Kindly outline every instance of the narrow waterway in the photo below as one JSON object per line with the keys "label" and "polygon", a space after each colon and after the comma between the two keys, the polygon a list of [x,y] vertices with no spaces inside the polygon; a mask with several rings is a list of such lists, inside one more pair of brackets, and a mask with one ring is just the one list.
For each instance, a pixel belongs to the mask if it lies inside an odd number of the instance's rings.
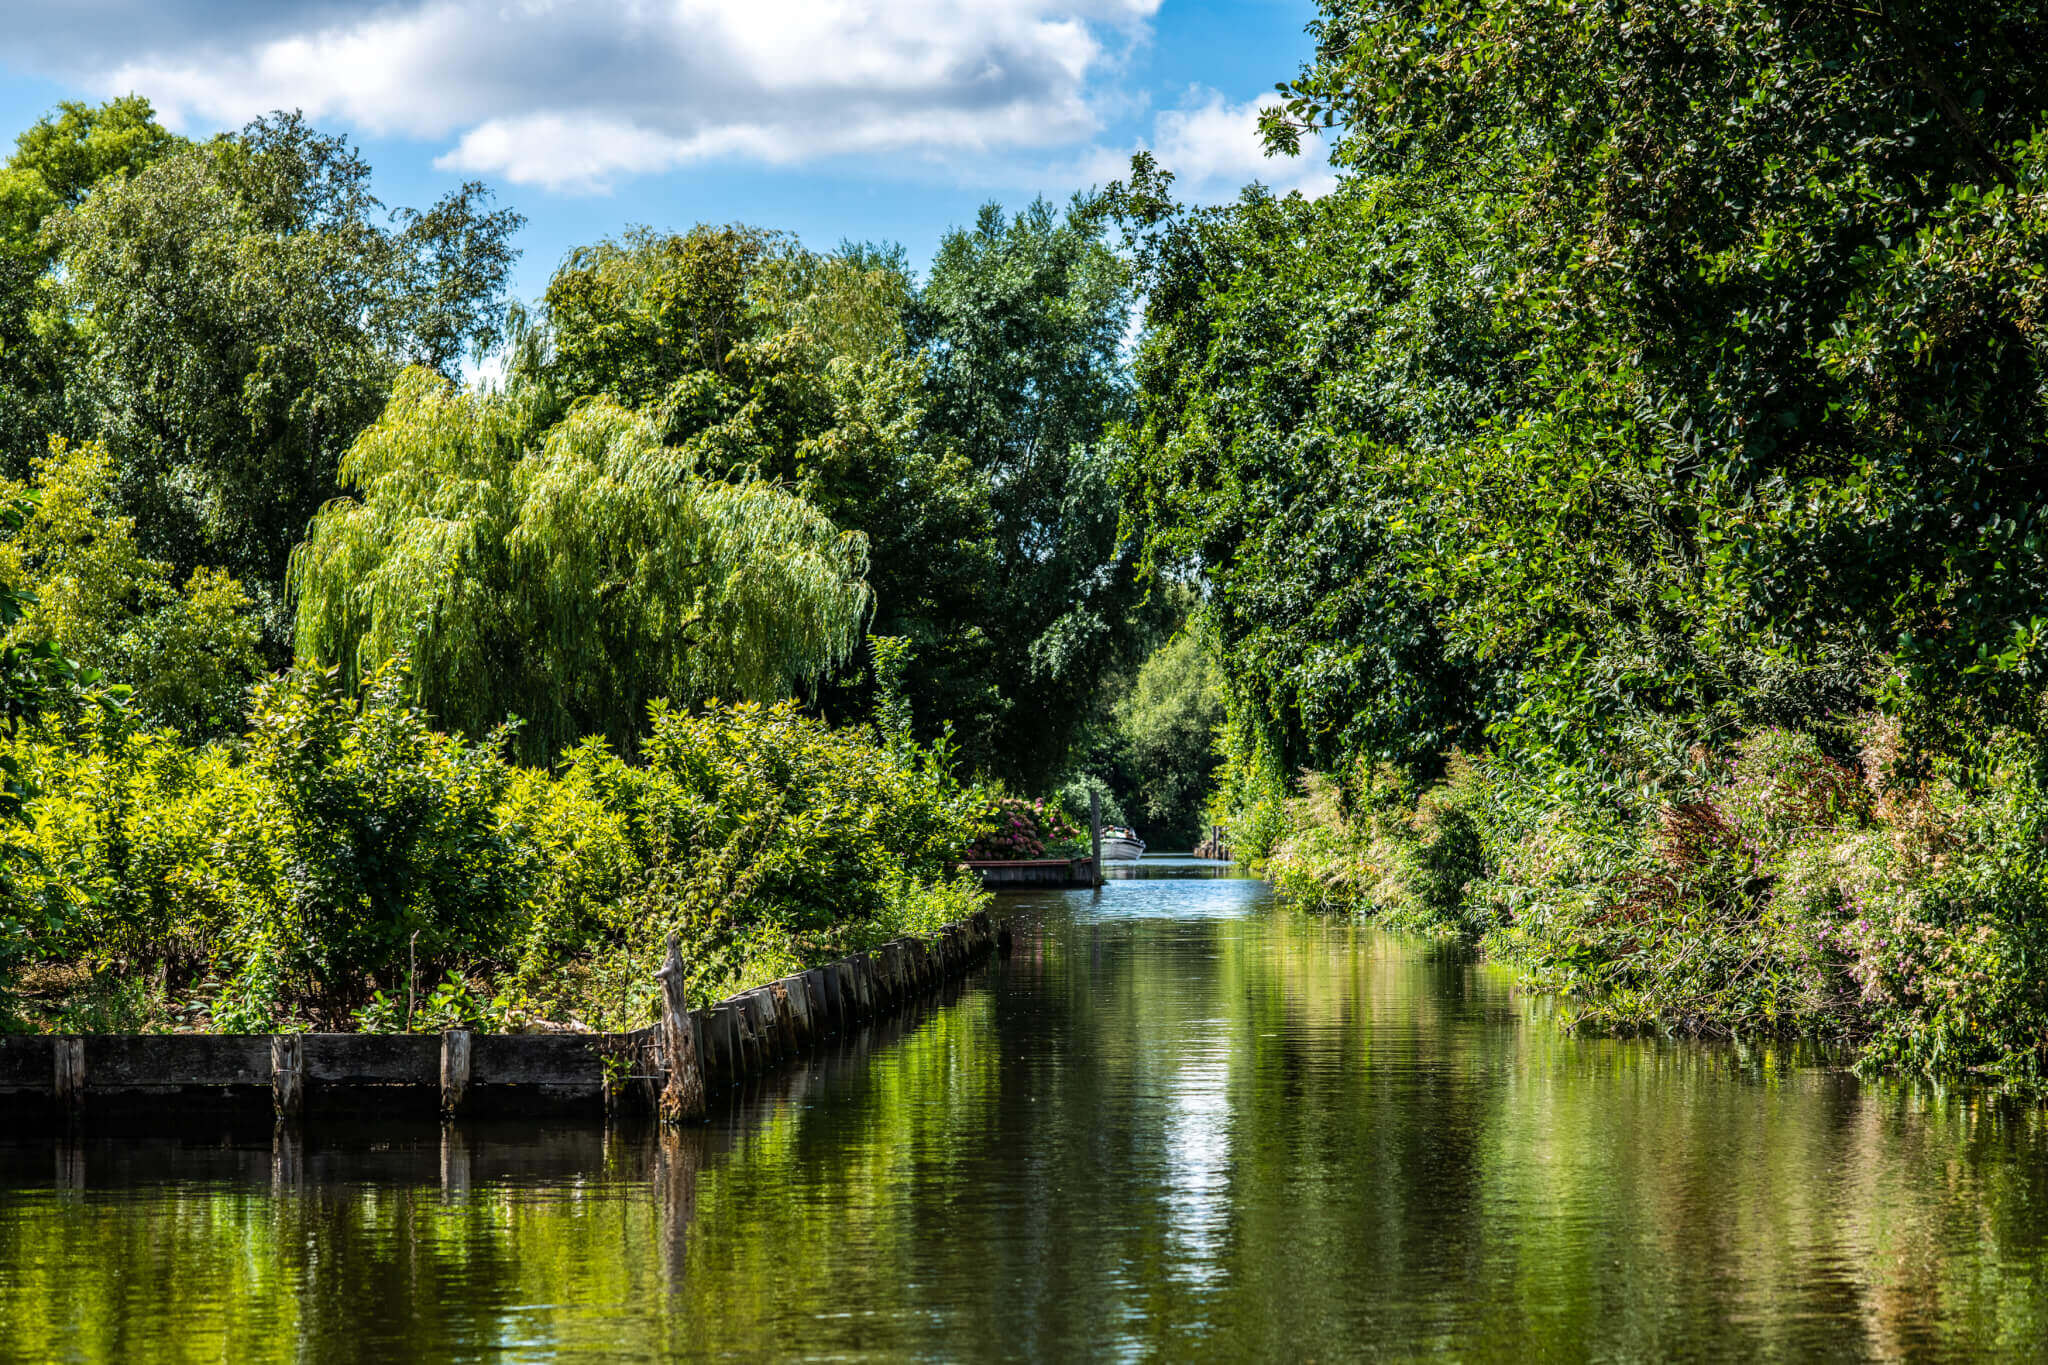
{"label": "narrow waterway", "polygon": [[1796,1058],[1690,1044],[1569,1038],[1499,970],[1443,949],[1272,908],[1266,885],[1196,865],[1154,864],[1099,891],[1006,898],[1017,950],[920,1015],[833,1049],[728,1108],[710,1128],[673,1136],[572,1125],[311,1131],[298,1142],[260,1131],[0,1140],[0,1358],[254,1361],[738,1357],[1147,1358],[1760,1359],[2039,1358],[2048,1353],[2048,1122],[2028,1105],[1911,1086],[1871,1086]]}

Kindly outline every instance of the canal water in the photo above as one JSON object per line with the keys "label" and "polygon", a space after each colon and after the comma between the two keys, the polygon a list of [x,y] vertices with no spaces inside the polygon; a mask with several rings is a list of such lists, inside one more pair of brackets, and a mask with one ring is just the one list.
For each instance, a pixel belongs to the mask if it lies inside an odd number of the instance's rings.
{"label": "canal water", "polygon": [[2042,1358],[2048,1354],[2048,1124],[2028,1105],[1907,1085],[1867,1085],[1798,1057],[1680,1043],[1571,1038],[1502,971],[1443,948],[1273,908],[1265,884],[1187,862],[1150,863],[1099,891],[1009,897],[1016,951],[916,1017],[834,1048],[728,1107],[709,1128],[671,1136],[586,1125],[315,1129],[297,1141],[262,1130],[0,1140],[0,1359],[156,1361],[763,1358],[1664,1360]]}

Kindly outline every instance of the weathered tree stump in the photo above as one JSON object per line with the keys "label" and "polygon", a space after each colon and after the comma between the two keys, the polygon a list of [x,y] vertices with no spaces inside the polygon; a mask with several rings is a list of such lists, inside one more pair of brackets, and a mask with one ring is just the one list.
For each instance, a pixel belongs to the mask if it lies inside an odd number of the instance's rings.
{"label": "weathered tree stump", "polygon": [[707,1112],[703,1078],[686,998],[685,972],[676,935],[670,934],[667,941],[667,958],[657,975],[662,984],[663,998],[662,1023],[667,1082],[661,1100],[661,1118],[668,1123],[701,1121]]}

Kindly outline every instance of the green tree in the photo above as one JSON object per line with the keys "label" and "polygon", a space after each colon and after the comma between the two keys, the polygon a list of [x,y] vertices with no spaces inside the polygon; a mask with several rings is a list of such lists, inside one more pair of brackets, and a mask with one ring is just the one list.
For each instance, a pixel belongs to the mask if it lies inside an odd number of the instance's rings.
{"label": "green tree", "polygon": [[1725,745],[1756,724],[1814,725],[1887,694],[1908,707],[1926,741],[1955,750],[1998,721],[2025,723],[2041,683],[2048,539],[2037,530],[2044,352],[2038,331],[2043,18],[2027,7],[1797,7],[1754,0],[1591,9],[1536,0],[1434,1],[1391,7],[1332,2],[1317,26],[1318,52],[1266,125],[1282,151],[1310,127],[1334,129],[1341,189],[1315,205],[1256,196],[1217,215],[1167,213],[1155,176],[1137,178],[1119,198],[1141,233],[1150,313],[1132,490],[1156,550],[1211,574],[1230,693],[1277,773],[1358,753],[1419,761],[1485,731],[1500,743],[1625,772],[1678,774],[1694,744]]}
{"label": "green tree", "polygon": [[104,434],[120,468],[123,497],[144,551],[187,571],[206,563],[237,574],[260,601],[273,647],[289,635],[280,593],[287,558],[315,510],[335,493],[340,455],[381,410],[397,371],[409,361],[448,370],[468,348],[485,349],[495,341],[516,213],[488,209],[488,190],[472,182],[424,212],[399,211],[389,227],[369,187],[370,167],[343,139],[317,133],[295,114],[255,120],[239,133],[172,151],[51,216],[43,230],[60,263],[60,303],[78,331],[83,355],[71,380],[84,421]]}
{"label": "green tree", "polygon": [[1117,732],[1128,747],[1134,788],[1128,807],[1150,845],[1159,849],[1192,848],[1204,835],[1204,809],[1216,760],[1216,732],[1224,717],[1223,681],[1208,640],[1200,629],[1185,627],[1147,657],[1117,709]]}
{"label": "green tree", "polygon": [[169,564],[144,557],[136,547],[132,519],[121,514],[116,503],[111,457],[99,442],[72,444],[55,437],[25,486],[0,480],[0,499],[29,499],[34,511],[12,539],[0,546],[0,578],[22,590],[29,604],[4,638],[12,642],[45,643],[109,681],[129,688],[129,708],[143,725],[172,727],[188,739],[201,740],[238,732],[243,724],[249,687],[262,671],[251,601],[236,580],[216,569],[195,569],[180,587]]}
{"label": "green tree", "polygon": [[[948,719],[979,735],[972,718],[989,710],[987,586],[996,576],[987,482],[954,444],[928,438],[926,360],[911,351],[903,326],[913,287],[900,249],[848,244],[831,254],[811,253],[786,236],[745,226],[699,226],[679,235],[642,230],[574,251],[549,283],[540,317],[527,324],[510,375],[512,387],[550,413],[577,399],[600,396],[658,416],[662,435],[714,478],[781,480],[838,525],[866,536],[876,632],[909,640],[913,659],[906,684],[920,728],[929,737]],[[828,715],[849,716],[869,707],[869,660],[859,652],[813,685],[813,699]]]}
{"label": "green tree", "polygon": [[385,413],[350,447],[340,477],[356,493],[321,511],[291,564],[302,656],[339,663],[351,679],[406,656],[414,694],[441,723],[477,735],[511,716],[526,721],[519,743],[538,762],[585,735],[601,735],[632,751],[657,698],[686,702],[718,696],[776,699],[851,655],[869,609],[863,538],[840,530],[809,503],[776,484],[704,477],[690,448],[660,442],[661,412],[634,413],[607,399],[584,401],[554,426],[536,430],[529,400],[464,392],[428,370],[404,375]]}
{"label": "green tree", "polygon": [[1101,206],[1080,198],[1063,214],[1042,200],[1007,218],[995,204],[984,207],[974,227],[947,234],[910,315],[910,337],[928,363],[926,439],[961,450],[988,494],[991,523],[991,568],[974,615],[960,621],[970,658],[947,663],[953,677],[985,680],[973,695],[954,694],[939,703],[959,724],[964,752],[975,762],[1029,789],[1044,790],[1067,770],[1084,740],[1105,676],[1143,656],[1133,624],[1144,603],[1135,590],[1132,557],[1122,543],[1106,433],[1129,409],[1130,385],[1121,350],[1133,304],[1130,270],[1103,240]]}
{"label": "green tree", "polygon": [[41,230],[52,214],[79,205],[96,186],[128,176],[186,144],[156,123],[149,101],[130,94],[96,107],[67,101],[17,136],[14,153],[0,170],[0,463],[10,474],[22,474],[48,434],[72,430],[71,415],[64,405],[71,335],[54,300],[54,241]]}

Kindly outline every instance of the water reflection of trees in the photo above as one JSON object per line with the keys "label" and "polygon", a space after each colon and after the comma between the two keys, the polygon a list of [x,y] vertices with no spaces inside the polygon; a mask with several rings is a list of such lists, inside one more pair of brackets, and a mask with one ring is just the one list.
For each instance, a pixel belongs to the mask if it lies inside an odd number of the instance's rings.
{"label": "water reflection of trees", "polygon": [[1791,1054],[1564,1035],[1492,967],[1349,927],[1285,914],[1128,920],[1108,914],[1022,916],[1015,955],[956,1001],[779,1074],[705,1129],[674,1135],[580,1127],[329,1134],[273,1141],[1,1147],[0,1302],[9,1348],[29,1356],[427,1358],[503,1348],[565,1355],[859,1353],[1061,1357],[1123,1350],[1164,1355],[1673,1355],[1940,1355],[2037,1340],[2047,1315],[2048,1139],[2033,1108],[1906,1087],[1867,1088]]}

